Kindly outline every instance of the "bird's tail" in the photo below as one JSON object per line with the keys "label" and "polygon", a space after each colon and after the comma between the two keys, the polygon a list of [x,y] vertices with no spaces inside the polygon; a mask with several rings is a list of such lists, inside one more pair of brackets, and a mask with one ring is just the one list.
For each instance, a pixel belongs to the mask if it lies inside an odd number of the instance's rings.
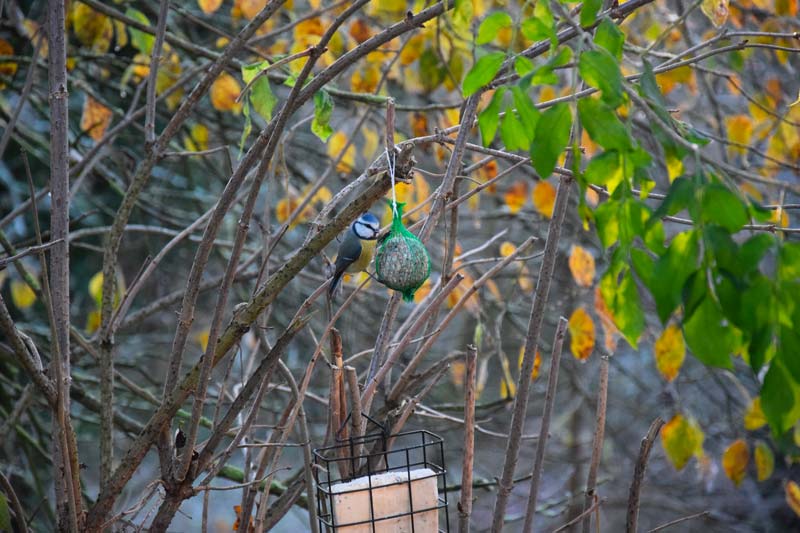
{"label": "bird's tail", "polygon": [[339,285],[339,283],[344,272],[345,271],[336,271],[332,277],[328,290],[329,298],[333,299],[335,292]]}

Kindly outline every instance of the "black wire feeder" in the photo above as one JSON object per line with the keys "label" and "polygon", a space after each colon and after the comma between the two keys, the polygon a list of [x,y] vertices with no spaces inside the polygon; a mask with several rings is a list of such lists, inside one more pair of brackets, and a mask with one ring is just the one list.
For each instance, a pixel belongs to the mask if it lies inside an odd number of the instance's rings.
{"label": "black wire feeder", "polygon": [[[337,444],[314,450],[314,475],[316,483],[318,520],[322,531],[333,533],[420,533],[431,530],[432,510],[438,515],[436,531],[449,533],[449,519],[447,510],[446,472],[442,437],[425,430],[408,431],[389,435],[383,426],[368,416],[362,414],[368,426],[364,437],[339,439],[342,429],[337,435]],[[415,509],[415,500],[411,486],[421,480],[436,477],[437,492],[435,502],[431,500]],[[364,493],[357,497],[363,506],[368,498],[368,513],[363,509],[355,513],[355,520],[342,516],[344,509],[336,509],[337,502],[343,503],[342,495]],[[386,487],[405,486],[402,499],[396,498],[394,502],[386,502]],[[377,483],[375,476],[390,473],[406,474],[404,478],[386,482]],[[367,485],[349,489],[339,486],[362,477]],[[376,501],[376,497],[383,490],[382,501]],[[387,510],[387,505],[401,511]],[[426,499],[417,492],[417,499]],[[347,419],[341,428],[347,428]],[[430,472],[419,472],[427,468]]]}

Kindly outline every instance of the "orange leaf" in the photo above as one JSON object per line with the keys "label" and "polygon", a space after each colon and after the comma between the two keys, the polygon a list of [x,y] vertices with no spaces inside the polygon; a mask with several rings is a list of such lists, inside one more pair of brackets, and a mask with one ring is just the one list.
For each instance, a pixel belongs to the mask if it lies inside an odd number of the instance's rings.
{"label": "orange leaf", "polygon": [[525,202],[528,189],[527,183],[523,181],[516,181],[508,188],[504,196],[505,202],[511,213],[515,213],[519,212]]}
{"label": "orange leaf", "polygon": [[532,198],[534,207],[539,213],[547,218],[551,218],[553,213],[556,193],[555,187],[546,181],[538,181],[534,188]]}
{"label": "orange leaf", "polygon": [[351,89],[353,92],[368,93],[374,93],[376,90],[381,77],[380,68],[380,64],[367,62],[361,70],[356,70],[351,77]]}
{"label": "orange leaf", "polygon": [[[540,372],[541,360],[541,353],[537,348],[535,355],[534,362],[531,374],[531,381],[535,380],[539,376]],[[518,368],[521,369],[522,367],[525,349],[524,345],[520,347],[518,359]]]}
{"label": "orange leaf", "polygon": [[231,75],[224,71],[213,83],[210,90],[210,97],[212,105],[217,111],[230,111],[235,113],[239,113],[242,107],[241,103],[236,101],[242,89],[238,81]]}
{"label": "orange leaf", "polygon": [[207,15],[216,12],[221,5],[223,0],[198,0],[198,4],[201,9],[203,13]]}
{"label": "orange leaf", "polygon": [[428,135],[429,130],[427,117],[424,113],[415,112],[410,118],[412,133],[414,137],[420,137]]}
{"label": "orange leaf", "polygon": [[80,126],[82,131],[87,132],[90,137],[97,142],[102,139],[113,115],[112,111],[107,107],[87,94],[84,103]]}
{"label": "orange leaf", "polygon": [[[18,67],[16,63],[12,62],[2,62],[0,65],[0,74],[12,78],[16,72]],[[14,51],[13,46],[5,39],[0,38],[0,55],[9,56],[14,56]],[[0,83],[0,89],[5,88],[4,84]]]}
{"label": "orange leaf", "polygon": [[763,441],[758,441],[754,451],[754,461],[756,466],[757,476],[757,480],[760,482],[767,480],[772,474],[774,470],[774,455],[770,447]]}
{"label": "orange leaf", "polygon": [[767,421],[761,407],[761,401],[760,397],[755,397],[748,407],[744,415],[744,427],[748,430],[756,430],[766,425]]}
{"label": "orange leaf", "polygon": [[591,354],[594,348],[595,342],[595,327],[593,321],[590,316],[583,307],[575,310],[570,317],[568,326],[571,338],[571,351],[574,357],[582,361],[587,359]]}
{"label": "orange leaf", "polygon": [[749,449],[746,442],[742,439],[738,439],[731,444],[724,452],[722,458],[722,466],[728,478],[731,479],[736,487],[739,487],[745,475],[750,456]]}
{"label": "orange leaf", "polygon": [[679,327],[674,324],[670,324],[662,333],[654,345],[654,355],[658,370],[667,381],[671,382],[678,374],[685,358],[685,345],[682,333]]}
{"label": "orange leaf", "polygon": [[664,426],[661,432],[661,440],[666,456],[676,470],[681,470],[692,456],[702,457],[703,453],[702,447],[704,439],[704,434],[694,419],[686,419],[682,414],[677,414],[668,422]]}
{"label": "orange leaf", "polygon": [[800,517],[800,486],[796,482],[789,480],[785,487],[786,502],[795,513]]}
{"label": "orange leaf", "polygon": [[679,84],[686,84],[691,93],[695,93],[697,84],[694,70],[688,66],[684,66],[656,75],[656,79],[661,88],[663,93],[667,94],[676,88]]}
{"label": "orange leaf", "polygon": [[600,320],[604,333],[604,346],[609,353],[615,353],[617,346],[617,342],[620,335],[619,329],[616,327],[613,316],[607,306],[603,297],[599,286],[595,287],[594,306],[595,311]]}
{"label": "orange leaf", "polygon": [[463,387],[465,381],[466,365],[463,361],[458,360],[451,362],[450,369],[450,375],[451,381],[455,386],[460,388]]}
{"label": "orange leaf", "polygon": [[349,35],[359,44],[365,41],[371,37],[372,33],[365,19],[359,18],[354,21],[351,25],[349,29]]}
{"label": "orange leaf", "polygon": [[585,287],[589,287],[593,284],[595,273],[595,263],[593,255],[582,247],[574,244],[571,249],[568,263],[572,275],[576,283],[580,286]]}

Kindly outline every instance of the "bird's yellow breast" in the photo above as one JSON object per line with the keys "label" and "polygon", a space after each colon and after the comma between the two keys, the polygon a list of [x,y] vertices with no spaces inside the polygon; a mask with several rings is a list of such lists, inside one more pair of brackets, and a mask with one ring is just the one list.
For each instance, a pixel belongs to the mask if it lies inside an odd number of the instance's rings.
{"label": "bird's yellow breast", "polygon": [[372,240],[362,240],[360,242],[362,249],[359,258],[347,267],[346,271],[352,273],[364,271],[366,270],[370,263],[374,254],[376,241]]}

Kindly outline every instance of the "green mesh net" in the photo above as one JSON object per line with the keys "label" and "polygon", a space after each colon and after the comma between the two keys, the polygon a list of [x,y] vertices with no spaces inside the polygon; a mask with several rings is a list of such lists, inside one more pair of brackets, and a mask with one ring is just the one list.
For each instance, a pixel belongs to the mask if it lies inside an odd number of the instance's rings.
{"label": "green mesh net", "polygon": [[397,203],[397,208],[393,213],[392,225],[387,235],[380,244],[375,256],[376,272],[378,280],[389,288],[401,292],[405,301],[412,301],[416,291],[430,275],[430,257],[423,243],[412,233],[405,228],[402,221],[402,213],[403,203]]}

